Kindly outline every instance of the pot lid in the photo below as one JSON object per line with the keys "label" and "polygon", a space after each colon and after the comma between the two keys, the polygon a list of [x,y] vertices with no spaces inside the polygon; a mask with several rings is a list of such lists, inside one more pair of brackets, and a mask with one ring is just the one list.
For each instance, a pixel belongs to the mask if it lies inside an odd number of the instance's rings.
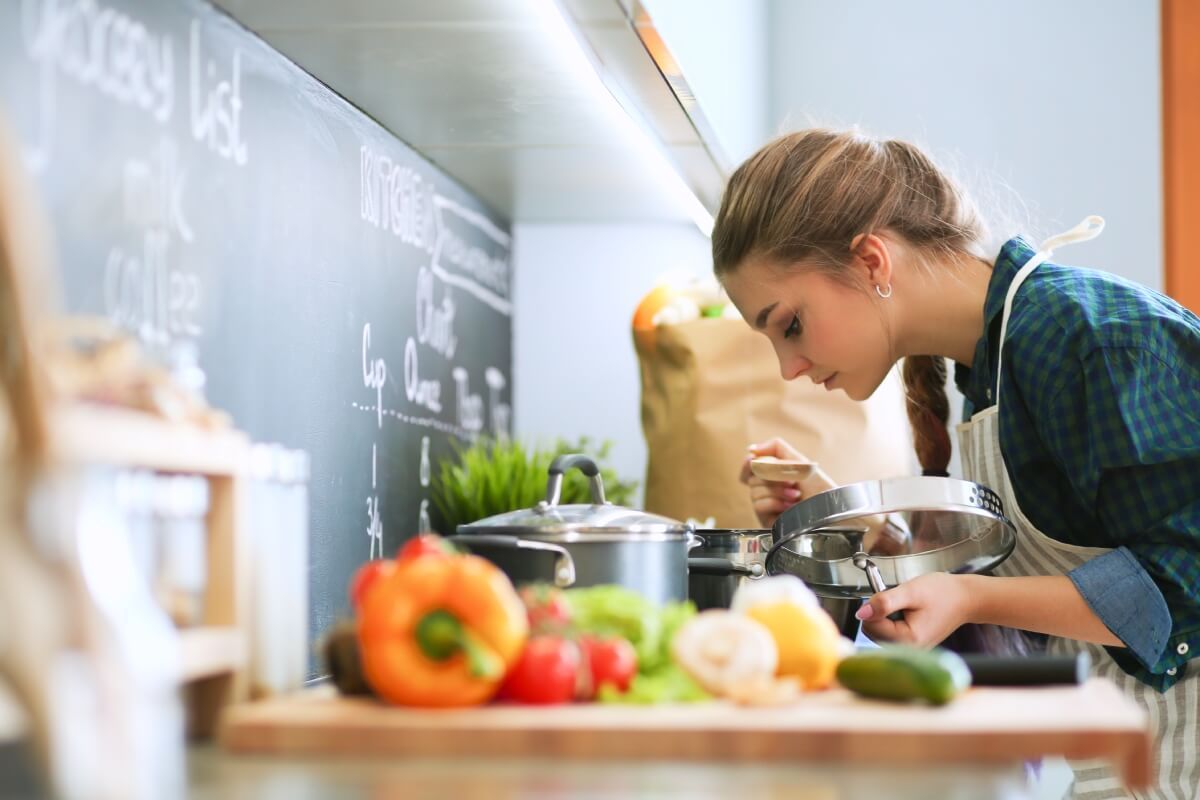
{"label": "pot lid", "polygon": [[877,570],[876,580],[886,588],[930,572],[974,573],[992,570],[1009,556],[1015,545],[1015,528],[1006,516],[1000,498],[987,486],[954,478],[926,476],[909,478],[894,478],[848,484],[807,498],[783,512],[772,527],[773,544],[764,561],[770,574],[786,572],[802,578],[819,596],[865,598],[881,590],[872,584],[870,569]]}
{"label": "pot lid", "polygon": [[[567,538],[577,541],[602,533],[606,539],[615,536],[623,538],[683,538],[691,533],[691,526],[667,517],[611,504],[605,500],[602,480],[597,465],[590,457],[580,454],[570,454],[557,457],[548,470],[547,496],[534,507],[507,512],[457,527],[457,533],[503,533],[540,539]],[[563,473],[573,467],[579,468],[589,479],[592,496],[592,504],[559,504]]]}

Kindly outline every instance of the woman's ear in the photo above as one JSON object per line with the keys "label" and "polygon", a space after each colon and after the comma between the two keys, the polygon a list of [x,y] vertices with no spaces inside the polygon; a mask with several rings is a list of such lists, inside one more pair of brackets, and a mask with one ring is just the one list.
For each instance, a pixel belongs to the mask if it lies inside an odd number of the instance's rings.
{"label": "woman's ear", "polygon": [[890,250],[885,239],[875,234],[859,234],[852,240],[850,248],[852,256],[851,269],[868,285],[873,286],[885,294],[890,294],[893,275],[893,266]]}

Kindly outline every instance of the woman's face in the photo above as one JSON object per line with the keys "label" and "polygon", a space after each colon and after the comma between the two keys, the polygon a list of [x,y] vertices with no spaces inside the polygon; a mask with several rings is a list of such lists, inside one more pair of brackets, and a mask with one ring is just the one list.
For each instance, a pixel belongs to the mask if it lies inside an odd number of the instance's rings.
{"label": "woman's face", "polygon": [[868,288],[866,292],[834,279],[820,269],[788,268],[757,258],[749,258],[722,281],[730,298],[750,326],[768,336],[779,359],[782,377],[787,381],[805,376],[829,390],[841,389],[854,400],[866,400],[884,380],[893,364],[887,321],[875,293]]}

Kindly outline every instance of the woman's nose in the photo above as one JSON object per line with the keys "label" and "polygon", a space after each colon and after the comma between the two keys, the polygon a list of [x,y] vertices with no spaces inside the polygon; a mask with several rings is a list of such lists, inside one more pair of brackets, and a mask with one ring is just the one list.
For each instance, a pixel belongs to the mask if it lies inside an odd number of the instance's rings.
{"label": "woman's nose", "polygon": [[812,368],[812,362],[804,357],[796,356],[786,357],[781,355],[780,359],[781,369],[781,375],[784,380],[793,380],[802,376]]}

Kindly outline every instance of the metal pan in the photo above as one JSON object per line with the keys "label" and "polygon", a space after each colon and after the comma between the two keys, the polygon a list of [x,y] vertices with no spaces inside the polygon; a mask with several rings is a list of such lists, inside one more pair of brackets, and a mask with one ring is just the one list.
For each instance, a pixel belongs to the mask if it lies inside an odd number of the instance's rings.
{"label": "metal pan", "polygon": [[[728,608],[737,589],[744,581],[754,580],[764,575],[763,557],[773,542],[770,529],[696,529],[697,546],[689,552],[688,597],[696,604],[698,611],[713,608]],[[719,567],[732,563],[736,569],[719,568],[715,574],[704,569],[703,563],[714,559]]]}
{"label": "metal pan", "polygon": [[[843,486],[809,497],[782,513],[771,530],[773,543],[765,558],[768,574],[791,573],[803,579],[819,596],[843,598],[864,598],[876,593],[865,570],[856,564],[855,554],[871,553],[870,561],[886,588],[930,572],[976,573],[991,570],[1007,559],[1015,545],[1015,530],[1005,514],[999,497],[988,487],[968,481],[941,477],[912,477],[859,482]],[[906,535],[890,538],[888,553],[874,552],[860,532],[822,529],[853,524],[883,514]]]}

